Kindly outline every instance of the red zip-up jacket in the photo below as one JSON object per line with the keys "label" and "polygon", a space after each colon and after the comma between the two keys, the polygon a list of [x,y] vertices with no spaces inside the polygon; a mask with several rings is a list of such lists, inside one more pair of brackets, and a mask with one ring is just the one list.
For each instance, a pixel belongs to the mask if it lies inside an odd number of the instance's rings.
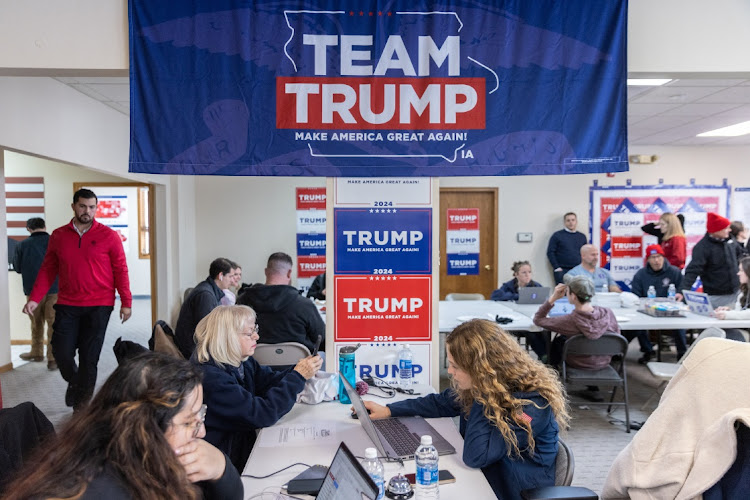
{"label": "red zip-up jacket", "polygon": [[49,289],[55,278],[59,275],[58,304],[83,307],[88,306],[114,306],[116,288],[119,293],[123,307],[132,308],[132,296],[130,291],[127,264],[122,242],[118,234],[108,227],[94,220],[90,229],[80,237],[71,220],[70,224],[57,228],[52,232],[46,253],[29,299],[39,303]]}

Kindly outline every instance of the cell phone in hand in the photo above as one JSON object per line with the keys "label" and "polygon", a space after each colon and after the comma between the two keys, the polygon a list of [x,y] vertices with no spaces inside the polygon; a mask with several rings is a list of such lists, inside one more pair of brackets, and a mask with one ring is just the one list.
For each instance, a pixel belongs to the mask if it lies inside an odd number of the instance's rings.
{"label": "cell phone in hand", "polygon": [[[443,484],[454,483],[456,480],[454,476],[447,470],[439,470],[438,484]],[[414,485],[416,482],[416,475],[413,473],[409,474],[405,474],[405,478],[406,477],[410,484]]]}
{"label": "cell phone in hand", "polygon": [[317,339],[314,345],[314,348],[311,355],[315,357],[318,353],[319,348],[321,343],[322,343],[322,335],[318,335]]}

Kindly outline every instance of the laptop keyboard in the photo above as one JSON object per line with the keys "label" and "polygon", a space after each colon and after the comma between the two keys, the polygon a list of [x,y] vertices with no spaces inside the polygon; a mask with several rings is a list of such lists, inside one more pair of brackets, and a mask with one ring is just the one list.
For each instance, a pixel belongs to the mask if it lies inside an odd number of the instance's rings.
{"label": "laptop keyboard", "polygon": [[388,418],[390,419],[373,420],[373,424],[400,457],[413,456],[420,444],[420,439],[409,431],[408,427],[396,418]]}

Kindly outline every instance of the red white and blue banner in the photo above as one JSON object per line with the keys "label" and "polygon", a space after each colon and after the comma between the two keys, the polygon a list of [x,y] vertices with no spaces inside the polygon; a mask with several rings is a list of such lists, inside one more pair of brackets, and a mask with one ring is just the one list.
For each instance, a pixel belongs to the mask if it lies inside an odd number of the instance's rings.
{"label": "red white and blue banner", "polygon": [[447,275],[479,275],[480,240],[479,221],[479,208],[454,208],[447,209],[446,232]]}
{"label": "red white and blue banner", "polygon": [[400,274],[430,274],[432,254],[432,209],[426,208],[334,208],[335,274],[377,274],[381,275]]}
{"label": "red white and blue banner", "polygon": [[380,177],[557,174],[627,171],[626,138],[626,0],[593,1],[587,0],[506,0],[489,3],[467,0],[368,2],[348,0],[196,0],[188,2],[129,0],[131,117],[130,172],[180,174]]}
{"label": "red white and blue banner", "polygon": [[662,213],[669,212],[684,215],[684,230],[687,243],[687,264],[690,260],[693,247],[706,234],[706,213],[713,212],[726,217],[729,211],[730,186],[668,185],[660,184],[652,186],[599,186],[596,182],[590,189],[591,212],[590,217],[591,242],[600,248],[600,266],[609,269],[613,277],[624,290],[629,290],[632,279],[636,272],[644,266],[645,249],[649,245],[657,242],[657,238],[642,232],[641,227],[649,223],[656,223]]}

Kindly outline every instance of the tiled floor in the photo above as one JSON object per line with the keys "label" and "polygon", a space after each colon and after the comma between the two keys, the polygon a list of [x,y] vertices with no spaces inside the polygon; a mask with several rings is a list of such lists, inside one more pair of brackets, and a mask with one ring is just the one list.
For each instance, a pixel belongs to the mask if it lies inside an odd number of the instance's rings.
{"label": "tiled floor", "polygon": [[[576,464],[573,484],[601,491],[609,467],[619,451],[632,439],[636,431],[626,433],[624,427],[617,419],[624,419],[624,409],[616,409],[611,416],[607,416],[604,406],[590,407],[584,404],[571,404],[573,417],[571,429],[561,436],[573,450]],[[12,346],[14,370],[0,375],[4,406],[9,407],[29,400],[34,402],[48,417],[57,426],[72,414],[72,410],[64,405],[64,393],[67,386],[57,371],[51,372],[47,370],[46,363],[27,363],[20,360],[17,355],[28,350],[28,346]],[[146,345],[151,334],[150,307],[148,299],[137,299],[134,304],[134,315],[127,323],[121,324],[117,316],[119,305],[113,311],[99,364],[98,386],[102,383],[117,365],[112,349],[115,341],[119,336]],[[637,364],[637,344],[633,342],[627,361],[631,415],[631,421],[642,422],[647,418],[655,403],[645,412],[640,408],[651,395],[657,384],[642,365]],[[674,361],[674,353],[664,355],[664,360]]]}

